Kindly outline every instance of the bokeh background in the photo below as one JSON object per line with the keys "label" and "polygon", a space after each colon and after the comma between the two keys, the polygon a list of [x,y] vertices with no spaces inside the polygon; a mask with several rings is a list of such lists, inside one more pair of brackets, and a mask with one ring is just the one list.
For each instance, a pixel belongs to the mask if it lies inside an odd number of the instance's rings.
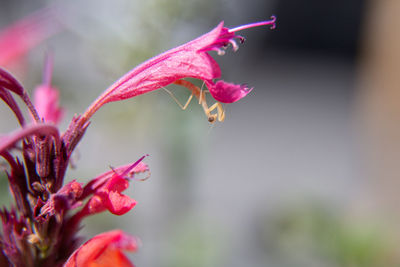
{"label": "bokeh background", "polygon": [[[224,80],[238,83],[247,83],[255,88],[247,97],[236,103],[226,106],[226,119],[223,123],[209,124],[200,107],[194,100],[185,112],[162,90],[125,101],[106,105],[95,116],[74,157],[76,168],[68,170],[68,179],[87,181],[114,166],[132,162],[147,153],[152,176],[144,182],[134,181],[127,193],[139,202],[129,214],[119,217],[104,213],[86,220],[82,235],[88,238],[103,231],[120,228],[142,239],[140,250],[131,257],[137,266],[172,267],[195,266],[352,266],[399,266],[399,221],[400,91],[400,18],[400,2],[385,0],[352,0],[348,1],[234,0],[152,0],[144,1],[122,0],[40,1],[0,0],[0,30],[35,11],[49,6],[58,10],[56,21],[63,29],[31,49],[29,53],[4,66],[20,79],[30,92],[41,82],[44,54],[50,49],[54,55],[53,84],[61,90],[61,104],[67,109],[61,129],[65,129],[74,114],[82,112],[111,83],[139,63],[161,52],[190,40],[210,30],[223,19],[228,27],[266,19],[274,14],[278,17],[277,28],[271,32],[267,27],[251,29],[241,33],[248,39],[237,52],[230,51],[223,57],[214,55],[221,66]],[[0,105],[0,133],[8,133],[17,127],[14,117],[4,105]],[[4,205],[9,205],[6,177],[1,176],[1,200]],[[181,88],[169,87],[182,103],[190,94]]]}

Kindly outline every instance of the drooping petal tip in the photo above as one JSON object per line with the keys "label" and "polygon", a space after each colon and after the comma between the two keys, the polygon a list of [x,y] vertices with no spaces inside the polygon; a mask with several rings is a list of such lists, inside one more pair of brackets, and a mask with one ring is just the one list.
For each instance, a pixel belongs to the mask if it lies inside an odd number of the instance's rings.
{"label": "drooping petal tip", "polygon": [[229,83],[222,80],[218,80],[215,84],[211,82],[206,83],[209,90],[214,99],[222,103],[233,103],[241,99],[247,95],[254,88],[250,88],[245,84],[239,84]]}

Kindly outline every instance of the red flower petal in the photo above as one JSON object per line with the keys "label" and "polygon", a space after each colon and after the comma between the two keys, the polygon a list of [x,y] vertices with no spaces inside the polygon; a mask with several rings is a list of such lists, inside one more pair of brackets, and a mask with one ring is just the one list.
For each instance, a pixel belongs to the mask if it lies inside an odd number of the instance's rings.
{"label": "red flower petal", "polygon": [[97,266],[100,267],[105,266],[132,267],[134,266],[122,252],[123,250],[135,252],[138,246],[137,241],[134,237],[128,235],[120,230],[115,230],[109,232],[103,233],[96,236],[91,239],[78,248],[70,257],[63,267],[93,267]]}
{"label": "red flower petal", "polygon": [[114,176],[108,180],[106,184],[96,191],[94,195],[87,204],[88,214],[92,214],[96,213],[101,212],[107,209],[112,213],[116,215],[122,215],[129,211],[136,205],[136,201],[125,195],[121,194],[129,185],[128,181],[123,178],[119,176]]}
{"label": "red flower petal", "polygon": [[148,166],[141,161],[148,155],[145,155],[135,162],[135,163],[119,167],[103,174],[92,180],[84,187],[83,192],[80,196],[79,200],[82,201],[88,196],[93,195],[86,204],[84,208],[74,216],[80,219],[86,216],[101,212],[107,210],[116,215],[122,215],[129,211],[136,205],[136,201],[128,196],[124,195],[121,193],[129,187],[129,179],[133,178],[135,174],[149,171]]}

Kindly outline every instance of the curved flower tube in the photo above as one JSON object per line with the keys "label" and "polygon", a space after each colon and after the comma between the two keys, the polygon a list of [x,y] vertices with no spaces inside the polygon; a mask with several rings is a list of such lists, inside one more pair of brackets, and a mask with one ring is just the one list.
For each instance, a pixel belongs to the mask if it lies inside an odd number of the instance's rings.
{"label": "curved flower tube", "polygon": [[271,20],[241,26],[231,29],[224,27],[223,22],[209,32],[187,43],[172,49],[152,58],[131,70],[108,88],[105,92],[98,97],[82,116],[82,120],[86,121],[102,106],[107,103],[134,97],[154,90],[162,88],[180,79],[187,78],[194,78],[202,80],[205,82],[212,96],[218,101],[225,103],[232,103],[237,101],[247,95],[251,91],[246,85],[238,85],[226,82],[221,80],[215,83],[214,79],[220,78],[221,72],[219,65],[207,52],[212,50],[217,51],[220,55],[224,53],[224,50],[230,43],[235,51],[238,47],[235,40],[236,38],[243,42],[244,38],[236,34],[237,31],[253,27],[264,25],[270,25],[274,29],[276,18],[273,16]]}

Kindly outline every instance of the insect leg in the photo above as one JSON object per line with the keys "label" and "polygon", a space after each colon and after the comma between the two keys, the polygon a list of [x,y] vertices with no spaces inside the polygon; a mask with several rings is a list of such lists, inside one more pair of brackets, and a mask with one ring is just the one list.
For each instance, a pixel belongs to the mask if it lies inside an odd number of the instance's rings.
{"label": "insect leg", "polygon": [[181,108],[183,110],[185,110],[191,101],[193,97],[193,92],[192,92],[187,101],[183,106],[173,94],[172,92],[164,87],[162,87],[171,97]]}
{"label": "insect leg", "polygon": [[[210,122],[215,122],[215,119],[218,118],[218,121],[223,122],[225,118],[225,112],[221,103],[220,102],[216,102],[211,106],[210,107],[205,109],[206,114],[208,117]],[[214,110],[217,109],[217,114],[212,114],[210,113]],[[203,107],[204,109],[204,106]]]}

